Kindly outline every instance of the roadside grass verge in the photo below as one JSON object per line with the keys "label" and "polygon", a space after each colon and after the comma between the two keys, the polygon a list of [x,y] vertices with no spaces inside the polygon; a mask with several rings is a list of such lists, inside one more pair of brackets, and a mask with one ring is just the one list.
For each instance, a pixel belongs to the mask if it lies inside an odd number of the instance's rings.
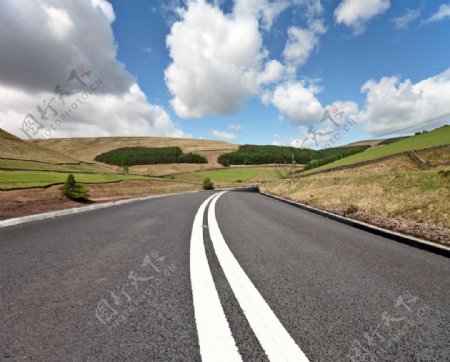
{"label": "roadside grass verge", "polygon": [[[56,172],[32,171],[0,171],[0,189],[3,190],[46,186],[59,183],[64,183],[68,174]],[[144,176],[122,175],[109,173],[101,174],[86,174],[80,173],[76,175],[77,182],[84,183],[104,183],[121,181],[126,180],[149,180],[150,178]]]}
{"label": "roadside grass verge", "polygon": [[334,171],[317,175],[313,175],[295,180],[272,181],[260,186],[262,191],[272,193],[320,208],[345,210],[354,209],[388,218],[411,220],[418,222],[426,222],[450,229],[450,176],[440,169],[424,170],[419,170],[410,165],[403,166],[409,162],[405,159],[400,160],[399,167],[395,167],[395,160],[390,160],[392,169],[383,164],[379,169],[371,164],[357,169]]}
{"label": "roadside grass verge", "polygon": [[425,149],[450,144],[450,126],[445,126],[434,130],[414,136],[392,143],[385,145],[376,146],[351,156],[340,159],[336,161],[305,172],[303,173],[304,175],[323,170],[326,170],[334,168],[377,159],[383,157],[389,156],[408,151]]}

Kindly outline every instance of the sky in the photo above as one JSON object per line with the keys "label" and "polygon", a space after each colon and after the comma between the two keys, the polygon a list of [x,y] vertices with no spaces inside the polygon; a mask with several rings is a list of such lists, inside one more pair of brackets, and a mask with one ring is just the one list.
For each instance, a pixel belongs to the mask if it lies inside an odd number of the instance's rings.
{"label": "sky", "polygon": [[447,124],[450,118],[450,1],[340,0],[169,0],[165,1],[151,0],[1,0],[0,5],[0,127],[22,138],[42,138],[86,136],[154,136],[217,139],[236,143],[292,145],[298,147],[324,148],[359,140],[413,133]]}

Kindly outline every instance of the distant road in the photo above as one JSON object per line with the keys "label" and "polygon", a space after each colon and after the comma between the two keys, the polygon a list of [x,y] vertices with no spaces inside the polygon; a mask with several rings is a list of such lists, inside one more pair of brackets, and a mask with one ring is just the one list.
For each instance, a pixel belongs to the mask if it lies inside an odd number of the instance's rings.
{"label": "distant road", "polygon": [[0,229],[0,360],[75,361],[269,361],[450,361],[450,263],[448,258],[424,251],[353,228],[252,192],[234,191],[223,193],[206,192],[165,197]]}

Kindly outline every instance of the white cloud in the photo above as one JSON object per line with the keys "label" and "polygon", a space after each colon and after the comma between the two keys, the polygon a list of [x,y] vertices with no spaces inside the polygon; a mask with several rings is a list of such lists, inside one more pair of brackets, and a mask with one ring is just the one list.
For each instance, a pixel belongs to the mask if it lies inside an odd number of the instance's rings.
{"label": "white cloud", "polygon": [[326,29],[323,23],[323,20],[316,20],[306,28],[290,27],[288,31],[288,38],[283,54],[288,64],[295,66],[303,65],[307,60],[313,51],[318,46],[319,40],[319,36],[325,33]]}
{"label": "white cloud", "polygon": [[[261,86],[279,81],[283,74],[284,69],[282,64],[275,60],[267,60],[267,51],[264,47],[259,27],[259,19],[265,29],[269,29],[275,18],[289,6],[313,3],[317,9],[317,1],[281,0],[277,1],[245,0],[236,0],[232,13],[226,14],[218,7],[203,1],[190,2],[186,10],[180,10],[181,19],[173,25],[167,39],[167,43],[173,63],[165,71],[167,85],[173,96],[172,105],[176,113],[183,118],[195,118],[210,114],[217,115],[229,114],[238,110],[248,98],[262,92]],[[320,32],[319,25],[315,24],[311,28],[311,32]]]}
{"label": "white cloud", "polygon": [[46,14],[47,18],[47,25],[50,30],[55,37],[60,40],[64,40],[68,37],[71,30],[73,29],[74,25],[71,19],[66,11],[60,8],[53,7],[46,4],[42,2],[42,8]]}
{"label": "white cloud", "polygon": [[243,126],[240,124],[229,124],[228,127],[229,130],[234,131],[238,131],[242,130]]}
{"label": "white cloud", "polygon": [[[74,86],[67,82],[70,71],[80,64],[92,73],[84,80],[88,83],[100,78],[103,83],[81,106],[52,133],[52,137],[83,135],[115,135],[119,134],[183,136],[183,132],[175,128],[167,113],[160,107],[149,103],[134,79],[116,58],[117,50],[111,25],[115,18],[111,4],[103,0],[85,0],[81,1],[57,0],[28,1],[24,0],[2,0],[0,4],[0,22],[9,32],[0,32],[0,48],[9,50],[0,52],[0,126],[23,137],[19,129],[26,114],[31,113],[38,119],[37,105],[43,107],[43,101],[55,97],[55,86],[60,85],[67,91],[76,88],[84,88],[75,81]],[[53,120],[49,119],[42,122],[46,127]],[[62,112],[63,108],[62,104],[57,110]],[[56,97],[54,103],[60,102]]]}
{"label": "white cloud", "polygon": [[362,86],[361,91],[367,94],[364,108],[359,114],[357,119],[363,122],[366,130],[374,135],[379,135],[409,128],[410,132],[427,128],[431,128],[442,124],[443,119],[436,119],[446,114],[450,114],[450,68],[442,73],[415,83],[408,79],[401,82],[398,77],[384,77],[378,81],[370,80]]}
{"label": "white cloud", "polygon": [[236,136],[234,133],[222,131],[214,130],[212,130],[211,133],[215,138],[228,141],[232,140],[236,138]]}
{"label": "white cloud", "polygon": [[172,26],[171,31],[166,40],[173,63],[166,69],[165,73],[167,86],[174,96],[171,102],[175,111],[180,117],[187,118],[199,117],[209,114],[229,114],[239,109],[247,98],[258,92],[259,85],[257,78],[261,70],[263,60],[266,55],[262,48],[262,37],[259,31],[257,19],[248,16],[232,15],[226,15],[220,9],[202,1],[190,3],[187,10],[181,12],[181,19]]}
{"label": "white cloud", "polygon": [[355,33],[358,34],[364,32],[367,22],[375,16],[384,12],[390,8],[390,0],[342,0],[334,12],[335,18],[337,22],[353,28]]}
{"label": "white cloud", "polygon": [[414,21],[419,17],[421,13],[421,9],[420,8],[418,9],[409,9],[401,16],[392,19],[393,24],[396,29],[402,29],[407,27],[410,23]]}
{"label": "white cloud", "polygon": [[263,0],[235,0],[234,13],[244,17],[255,18],[261,18],[263,27],[266,31],[270,29],[273,23],[274,19],[290,5],[290,1],[284,0],[277,0],[273,1]]}
{"label": "white cloud", "polygon": [[323,113],[323,108],[321,104],[314,95],[320,90],[313,86],[306,87],[303,82],[295,81],[288,81],[277,86],[274,92],[272,101],[279,111],[285,114],[295,123],[301,125],[309,125],[319,122]]}
{"label": "white cloud", "polygon": [[[162,107],[150,104],[137,84],[133,84],[128,91],[121,94],[120,96],[98,92],[86,93],[84,98],[80,93],[65,97],[65,106],[61,106],[56,102],[51,103],[58,115],[43,121],[36,110],[37,105],[42,105],[42,101],[51,99],[55,94],[48,92],[30,94],[23,90],[6,86],[0,86],[0,127],[8,130],[19,137],[27,138],[26,134],[21,131],[25,115],[31,112],[37,121],[45,127],[36,135],[31,135],[37,138],[88,136],[139,136],[146,135],[170,137],[185,137],[190,136],[175,128],[169,116]],[[48,115],[53,116],[53,112],[49,111]],[[72,111],[67,111],[73,104]]]}
{"label": "white cloud", "polygon": [[432,15],[427,19],[422,22],[424,23],[428,23],[442,20],[446,18],[450,18],[450,4],[442,4],[439,8],[437,12]]}
{"label": "white cloud", "polygon": [[[317,46],[319,35],[325,32],[323,22],[316,19],[322,8],[319,0],[236,0],[232,11],[226,13],[216,4],[200,0],[187,2],[187,7],[179,10],[179,20],[173,24],[166,40],[172,62],[165,72],[166,83],[173,97],[171,103],[177,115],[184,118],[198,118],[208,115],[225,115],[233,113],[240,109],[249,98],[258,95],[264,104],[270,103],[271,93],[269,86],[285,78],[287,67],[291,76],[295,73],[295,67],[304,63]],[[290,31],[290,37],[285,50],[285,59],[289,64],[285,67],[278,61],[269,59],[268,52],[263,43],[262,31],[270,29],[277,16],[286,9],[294,6],[302,10],[306,18],[307,26],[303,29],[293,27]]]}
{"label": "white cloud", "polygon": [[258,76],[258,83],[261,84],[268,84],[273,83],[279,80],[281,77],[283,73],[284,68],[282,64],[276,60],[272,60],[266,63],[264,71],[261,72]]}

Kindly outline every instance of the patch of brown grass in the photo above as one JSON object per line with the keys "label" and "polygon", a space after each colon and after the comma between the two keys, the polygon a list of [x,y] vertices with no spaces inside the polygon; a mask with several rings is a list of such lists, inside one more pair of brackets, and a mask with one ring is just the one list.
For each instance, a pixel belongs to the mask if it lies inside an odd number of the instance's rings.
{"label": "patch of brown grass", "polygon": [[353,205],[364,212],[389,218],[397,218],[434,224],[446,228],[450,228],[450,202],[450,179],[437,169],[431,170],[418,170],[406,156],[400,156],[393,159],[356,168],[309,176],[294,180],[274,181],[261,185],[261,190],[282,196],[320,208],[342,210],[347,209]]}

